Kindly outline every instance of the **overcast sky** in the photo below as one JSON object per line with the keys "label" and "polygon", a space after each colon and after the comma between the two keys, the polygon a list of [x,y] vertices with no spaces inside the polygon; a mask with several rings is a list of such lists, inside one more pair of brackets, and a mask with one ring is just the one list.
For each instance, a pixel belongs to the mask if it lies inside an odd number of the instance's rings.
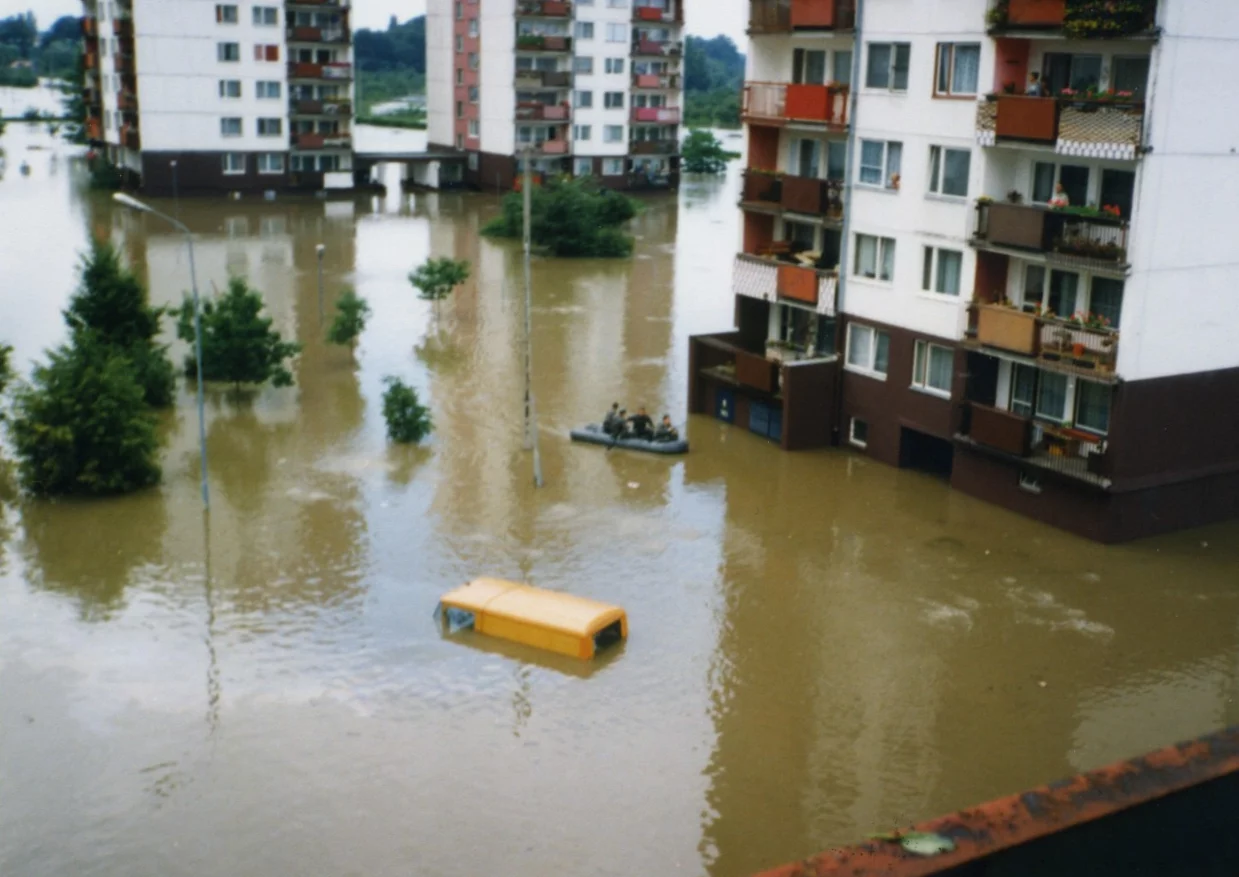
{"label": "overcast sky", "polygon": [[[685,0],[689,33],[707,36],[726,33],[743,49],[745,20],[746,0]],[[426,0],[353,0],[353,21],[355,27],[383,28],[394,13],[401,21],[425,12]],[[58,17],[65,15],[81,15],[82,4],[78,0],[0,0],[0,18],[33,9],[41,28],[45,28]]]}

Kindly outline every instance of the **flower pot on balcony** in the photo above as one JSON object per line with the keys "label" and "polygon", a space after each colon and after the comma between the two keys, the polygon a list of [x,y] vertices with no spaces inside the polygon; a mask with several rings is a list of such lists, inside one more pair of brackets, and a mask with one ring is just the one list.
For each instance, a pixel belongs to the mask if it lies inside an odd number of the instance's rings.
{"label": "flower pot on balcony", "polygon": [[1086,346],[1082,343],[1077,342],[1072,344],[1072,353],[1075,358],[1083,357],[1085,352]]}

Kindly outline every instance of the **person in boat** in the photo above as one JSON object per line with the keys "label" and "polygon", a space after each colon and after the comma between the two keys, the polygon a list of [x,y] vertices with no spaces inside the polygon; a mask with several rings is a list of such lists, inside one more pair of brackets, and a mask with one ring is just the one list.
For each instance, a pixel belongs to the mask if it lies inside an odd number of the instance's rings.
{"label": "person in boat", "polygon": [[606,414],[603,421],[602,426],[603,432],[609,436],[614,435],[619,431],[622,426],[623,422],[619,407],[619,403],[617,401]]}
{"label": "person in boat", "polygon": [[654,433],[654,441],[659,442],[673,442],[679,439],[678,432],[672,423],[668,414],[664,414]]}
{"label": "person in boat", "polygon": [[628,420],[629,429],[633,437],[644,440],[650,440],[653,436],[653,422],[646,411],[645,407],[640,407],[635,415]]}
{"label": "person in boat", "polygon": [[613,437],[618,439],[628,437],[628,433],[630,426],[627,415],[627,409],[621,408],[618,413],[614,428]]}

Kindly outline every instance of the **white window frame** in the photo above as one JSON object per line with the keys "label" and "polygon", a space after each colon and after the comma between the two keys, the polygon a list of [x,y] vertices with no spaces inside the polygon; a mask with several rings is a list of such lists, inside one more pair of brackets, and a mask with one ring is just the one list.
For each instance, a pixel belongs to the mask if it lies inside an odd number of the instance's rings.
{"label": "white window frame", "polygon": [[[244,137],[243,117],[221,117],[220,122],[220,136],[226,138]],[[237,129],[235,133],[225,132],[225,124],[234,121],[237,123]]]}
{"label": "white window frame", "polygon": [[575,56],[573,59],[573,72],[582,75],[592,75],[594,72],[593,56]]}
{"label": "white window frame", "polygon": [[[917,340],[914,345],[914,355],[911,387],[915,390],[949,400],[952,394],[951,386],[954,376],[954,351],[948,347],[921,340]],[[948,385],[944,388],[938,387],[928,383],[933,371],[930,367],[931,360],[935,353],[948,355],[951,365],[948,375]]]}
{"label": "white window frame", "polygon": [[[624,163],[625,159],[620,157],[603,158],[602,169],[603,176],[624,176]],[[618,173],[609,173],[609,169],[617,168],[618,166]]]}
{"label": "white window frame", "polygon": [[[221,79],[219,82],[219,95],[221,99],[228,100],[238,100],[242,98],[243,93],[243,89],[241,80],[233,80]],[[235,86],[235,94],[227,93],[232,90],[231,86]]]}
{"label": "white window frame", "polygon": [[624,141],[623,130],[623,125],[607,125],[603,127],[603,142],[608,143],[618,143]]}
{"label": "white window frame", "polygon": [[[239,24],[239,8],[238,4],[225,4],[221,3],[216,5],[216,22],[220,24],[234,25]],[[231,19],[227,18],[230,12]]]}
{"label": "white window frame", "polygon": [[[223,63],[239,63],[241,58],[240,51],[240,43],[236,42],[222,41],[217,42],[217,61]],[[225,57],[230,46],[235,52],[234,57]]]}
{"label": "white window frame", "polygon": [[[260,27],[279,26],[279,8],[272,6],[261,6],[255,5],[252,10],[253,25]],[[267,13],[273,13],[271,20],[267,20]]]}
{"label": "white window frame", "polygon": [[592,90],[577,90],[574,94],[574,106],[579,109],[593,108],[593,103],[592,99],[593,95]]}
{"label": "white window frame", "polygon": [[[587,176],[593,175],[593,158],[588,158],[578,157],[574,159],[573,166],[574,177]],[[583,171],[581,168],[587,168]]]}
{"label": "white window frame", "polygon": [[[961,293],[963,285],[963,252],[955,249],[927,246],[923,248],[922,287],[924,292],[954,299],[958,299]],[[959,287],[953,292],[945,290],[940,288],[941,275],[941,254],[945,252],[958,257],[960,268],[958,277]]]}
{"label": "white window frame", "polygon": [[574,21],[574,36],[575,40],[594,40],[594,22],[578,21]]}
{"label": "white window frame", "polygon": [[282,96],[282,83],[277,80],[259,80],[256,84],[256,95],[258,99],[265,100],[279,100]]}
{"label": "white window frame", "polygon": [[[858,232],[854,237],[854,243],[852,269],[853,276],[865,280],[889,284],[893,282],[897,252],[895,239]],[[874,266],[872,276],[862,270],[860,255],[862,239],[873,241]],[[889,277],[883,275],[889,261]],[[890,254],[889,260],[886,256],[888,250]]]}
{"label": "white window frame", "polygon": [[623,109],[625,94],[623,91],[616,91],[612,92],[604,92],[604,109]]}
{"label": "white window frame", "polygon": [[606,42],[611,43],[624,43],[629,42],[630,34],[630,25],[626,23],[608,22],[606,29]]}
{"label": "white window frame", "polygon": [[[890,339],[888,333],[871,326],[861,323],[849,322],[846,337],[846,345],[844,361],[844,366],[846,370],[884,381],[888,378],[889,369]],[[855,335],[862,332],[869,334],[869,343],[867,363],[852,363],[852,355]],[[881,371],[877,369],[878,347],[878,338],[884,335],[887,339],[887,354],[886,371]]]}
{"label": "white window frame", "polygon": [[[934,96],[944,96],[975,97],[979,89],[981,44],[972,42],[939,42],[936,49],[936,61],[934,71]],[[955,68],[955,55],[958,48],[976,48],[978,56],[978,80],[971,91],[953,91]],[[946,75],[947,85],[945,90],[940,88],[940,78],[944,71]],[[942,66],[946,64],[945,71]]]}
{"label": "white window frame", "polygon": [[[866,44],[865,88],[873,90],[884,91],[895,93],[907,93],[911,70],[910,56],[911,52],[911,44],[904,42],[891,42],[879,41]],[[875,47],[886,47],[890,53],[886,69],[886,85],[875,85],[870,83],[870,57]],[[905,81],[902,87],[896,86],[896,74],[898,69],[898,59],[900,47],[907,49],[907,66],[905,70]]]}
{"label": "white window frame", "polygon": [[[857,167],[857,185],[872,189],[879,189],[891,191],[898,191],[900,187],[903,143],[899,141],[861,139]],[[864,144],[879,144],[882,149],[882,157],[880,166],[881,182],[873,182],[864,180],[862,175],[867,168],[872,169],[874,165],[864,165]]]}
{"label": "white window frame", "polygon": [[[283,136],[283,119],[278,117],[262,117],[257,119],[256,124],[256,134],[260,137],[278,137]],[[270,129],[272,123],[274,123],[275,131],[267,130],[262,130],[265,128]]]}
{"label": "white window frame", "polygon": [[607,57],[604,62],[604,73],[621,75],[624,73],[625,59],[623,58]]}
{"label": "white window frame", "polygon": [[480,136],[480,124],[478,119],[469,119],[467,122],[467,136],[471,138],[476,138]]}
{"label": "white window frame", "polygon": [[[244,175],[247,170],[247,166],[246,153],[240,152],[224,152],[221,157],[222,167],[222,173],[225,175]],[[231,160],[240,157],[240,169],[234,169]]]}
{"label": "white window frame", "polygon": [[[257,157],[257,170],[260,175],[272,175],[281,174],[285,172],[286,163],[284,153],[275,152],[273,153],[260,153]],[[278,159],[278,167],[273,168],[271,166],[274,159]]]}
{"label": "white window frame", "polygon": [[[962,201],[967,201],[971,170],[971,150],[945,146],[931,145],[929,156],[929,193],[941,198]],[[943,192],[948,153],[962,153],[968,156],[968,172],[965,176],[964,183],[964,190],[962,194]]]}
{"label": "white window frame", "polygon": [[[854,416],[849,419],[848,441],[851,445],[863,449],[867,448],[867,443],[869,422]],[[865,433],[865,438],[857,438],[857,424],[863,425]]]}
{"label": "white window frame", "polygon": [[574,141],[590,141],[592,138],[592,126],[588,124],[574,124],[573,137]]}

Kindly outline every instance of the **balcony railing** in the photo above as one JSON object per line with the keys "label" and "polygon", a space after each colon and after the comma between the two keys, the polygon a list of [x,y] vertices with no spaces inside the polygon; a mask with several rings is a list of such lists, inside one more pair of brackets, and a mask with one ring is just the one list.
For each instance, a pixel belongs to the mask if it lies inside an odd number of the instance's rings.
{"label": "balcony railing", "polygon": [[516,73],[515,82],[516,88],[571,88],[573,81],[573,74],[569,71],[543,71],[521,70]]}
{"label": "balcony railing", "polygon": [[351,114],[351,102],[346,99],[294,99],[290,100],[289,105],[290,113],[294,115],[331,115],[335,116]]}
{"label": "balcony railing", "polygon": [[634,5],[632,21],[639,23],[683,23],[683,0],[646,0]]}
{"label": "balcony railing", "polygon": [[345,42],[350,38],[349,30],[341,25],[326,27],[298,26],[287,28],[287,39],[291,42],[313,42],[336,43]]}
{"label": "balcony railing", "polygon": [[742,197],[742,203],[764,205],[774,208],[781,208],[783,177],[780,175],[760,172],[752,170],[745,170]]}
{"label": "balcony railing", "polygon": [[136,71],[134,55],[130,54],[117,54],[114,56],[115,70],[121,74],[134,74]]}
{"label": "balcony railing", "polygon": [[760,123],[792,121],[842,127],[848,125],[848,86],[838,84],[794,84],[750,81],[745,83],[743,97],[742,114],[746,119]]}
{"label": "balcony railing", "polygon": [[95,38],[98,34],[98,23],[97,18],[91,16],[87,16],[82,19],[82,33],[85,38]]}
{"label": "balcony railing", "polygon": [[113,20],[113,34],[121,39],[132,40],[134,36],[134,30],[133,19],[118,17]]}
{"label": "balcony railing", "polygon": [[572,38],[567,36],[552,36],[529,34],[522,34],[517,36],[516,45],[518,51],[570,52],[572,47]]}
{"label": "balcony railing", "polygon": [[631,111],[631,122],[648,123],[678,124],[680,120],[680,109],[676,107],[633,107]]}
{"label": "balcony railing", "polygon": [[1100,487],[1109,487],[1105,437],[1083,430],[1066,427],[972,401],[967,403],[961,434],[956,438],[966,443],[1019,459],[1028,466],[1088,482]]}
{"label": "balcony railing", "polygon": [[1089,326],[1077,321],[1046,317],[997,304],[976,304],[973,308],[975,335],[968,343],[1036,358],[1053,370],[1107,379],[1113,377],[1116,369],[1119,333],[1113,330]]}
{"label": "balcony railing", "polygon": [[843,213],[842,182],[838,180],[823,180],[816,178],[793,176],[783,176],[781,191],[781,206],[784,210],[809,215],[827,217],[841,222]]}
{"label": "balcony railing", "polygon": [[1155,26],[1157,0],[1125,0],[1121,4],[1109,0],[1006,0],[1004,14],[1002,6],[997,6],[994,15],[998,18],[994,25],[995,30],[1014,29],[1039,29],[1064,30],[1067,36],[1075,38],[1116,38],[1149,31]]}
{"label": "balcony railing", "polygon": [[733,273],[733,294],[773,302],[783,299],[808,305],[821,314],[834,315],[836,305],[837,273],[801,264],[743,253],[736,255]]}
{"label": "balcony railing", "polygon": [[678,140],[673,139],[666,139],[662,140],[633,140],[629,142],[629,154],[634,155],[673,155],[677,153],[679,148]]}
{"label": "balcony railing", "polygon": [[795,29],[826,29],[847,30],[855,27],[855,0],[750,0],[749,31],[753,33],[785,32]]}
{"label": "balcony railing", "polygon": [[531,143],[517,142],[518,151],[526,147],[531,147],[536,152],[543,155],[567,155],[569,152],[569,142],[565,139],[550,139],[541,141],[535,141]]}
{"label": "balcony railing", "polygon": [[118,95],[118,106],[120,110],[127,111],[138,111],[138,103],[137,96],[130,92],[120,92]]}
{"label": "balcony railing", "polygon": [[633,74],[632,79],[632,87],[638,89],[680,89],[680,76],[676,74],[656,74]]}
{"label": "balcony railing", "polygon": [[1128,263],[1128,225],[1124,220],[1101,213],[1071,209],[1057,210],[1039,206],[981,201],[978,205],[977,244],[1028,250],[1047,254],[1055,261],[1078,265],[1085,268],[1096,267],[1113,270],[1125,267]]}
{"label": "balcony railing", "polygon": [[522,102],[517,104],[516,117],[517,121],[566,121],[570,115],[570,110],[567,104],[550,105],[534,102]]}
{"label": "balcony railing", "polygon": [[294,133],[291,138],[291,144],[294,148],[301,149],[317,149],[325,147],[325,135],[317,133],[310,133]]}
{"label": "balcony railing", "polygon": [[569,18],[572,13],[572,4],[563,0],[519,0],[516,9],[516,15],[530,17],[540,17]]}
{"label": "balcony railing", "polygon": [[141,150],[141,141],[139,132],[136,128],[126,125],[121,128],[120,135],[121,143],[126,147],[130,149],[137,150]]}
{"label": "balcony railing", "polygon": [[1090,95],[1086,94],[1044,98],[1015,95],[997,95],[978,103],[978,143],[991,147],[1005,141],[1012,141],[1053,144],[1058,153],[1066,155],[1132,160],[1138,157],[1141,145],[1144,114],[1144,102],[1108,95]]}
{"label": "balcony railing", "polygon": [[639,37],[635,37],[632,42],[631,51],[632,55],[647,55],[667,57],[677,57],[681,55],[683,50],[683,44],[679,41],[662,41]]}

